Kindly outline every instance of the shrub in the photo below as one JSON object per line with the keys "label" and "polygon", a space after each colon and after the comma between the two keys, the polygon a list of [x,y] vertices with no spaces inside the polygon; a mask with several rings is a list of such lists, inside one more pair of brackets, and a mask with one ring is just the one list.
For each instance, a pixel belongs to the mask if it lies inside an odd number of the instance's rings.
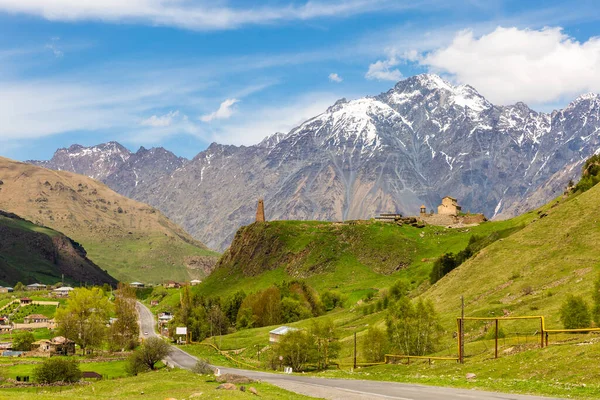
{"label": "shrub", "polygon": [[326,310],[329,311],[337,307],[343,307],[343,303],[342,296],[339,292],[333,291],[325,291],[321,296],[321,300]]}
{"label": "shrub", "polygon": [[388,310],[388,315],[386,320],[388,336],[391,344],[405,355],[416,355],[420,356],[433,352],[439,341],[440,334],[442,329],[440,325],[432,302],[420,300],[415,303],[411,302],[408,298],[403,298],[391,305]]}
{"label": "shrub", "polygon": [[33,373],[34,379],[39,383],[46,383],[44,384],[59,382],[73,383],[79,381],[81,378],[81,372],[78,361],[74,359],[54,358],[49,358],[40,365],[34,368]]}
{"label": "shrub", "polygon": [[199,359],[194,367],[193,366],[192,372],[199,374],[206,375],[210,375],[214,374],[214,367],[209,364],[207,360]]}
{"label": "shrub", "polygon": [[30,351],[33,343],[35,340],[34,336],[31,332],[27,331],[22,331],[15,334],[13,338],[12,346],[13,350],[22,351]]}
{"label": "shrub", "polygon": [[580,296],[569,295],[561,307],[560,312],[560,318],[565,329],[575,329],[586,328],[590,326],[591,320],[590,312],[586,303]]}

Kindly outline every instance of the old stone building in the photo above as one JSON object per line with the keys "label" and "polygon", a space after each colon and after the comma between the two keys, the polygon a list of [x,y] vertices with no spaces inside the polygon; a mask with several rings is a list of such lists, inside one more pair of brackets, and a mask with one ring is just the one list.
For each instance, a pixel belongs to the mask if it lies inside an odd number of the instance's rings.
{"label": "old stone building", "polygon": [[457,204],[457,199],[447,196],[442,199],[442,204],[438,208],[438,214],[446,215],[450,215],[457,216],[461,211],[461,207]]}
{"label": "old stone building", "polygon": [[256,215],[256,222],[265,222],[264,202],[263,199],[259,199],[258,202],[257,210]]}

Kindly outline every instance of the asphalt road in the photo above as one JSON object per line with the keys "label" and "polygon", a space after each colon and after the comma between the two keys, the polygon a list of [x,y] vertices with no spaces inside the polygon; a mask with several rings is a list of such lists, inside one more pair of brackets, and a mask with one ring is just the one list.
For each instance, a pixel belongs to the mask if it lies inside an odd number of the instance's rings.
{"label": "asphalt road", "polygon": [[[223,367],[219,367],[221,374],[230,373],[242,375],[273,384],[287,390],[319,398],[338,400],[394,399],[399,400],[463,400],[467,399],[488,400],[546,400],[550,398],[460,389],[377,381],[332,379],[304,376],[300,374],[279,374]],[[145,337],[156,336],[154,317],[150,310],[138,302],[138,310],[140,317],[141,335]],[[196,358],[172,345],[173,351],[166,361],[171,365],[181,368],[190,369],[196,364]],[[149,335],[144,335],[145,331]]]}

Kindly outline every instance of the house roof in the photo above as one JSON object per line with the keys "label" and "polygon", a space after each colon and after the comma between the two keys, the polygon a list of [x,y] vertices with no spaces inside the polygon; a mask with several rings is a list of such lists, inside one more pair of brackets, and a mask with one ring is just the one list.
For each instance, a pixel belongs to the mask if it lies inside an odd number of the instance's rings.
{"label": "house roof", "polygon": [[282,326],[268,332],[271,334],[282,335],[288,334],[287,333],[289,332],[298,330],[299,329],[287,326]]}
{"label": "house roof", "polygon": [[129,285],[145,285],[143,283],[139,282],[133,282]]}
{"label": "house roof", "polygon": [[31,298],[25,297],[23,298],[21,298],[20,301],[31,301]]}
{"label": "house roof", "polygon": [[203,281],[196,279],[190,281],[193,282],[201,283]]}
{"label": "house roof", "polygon": [[36,283],[32,284],[26,286],[28,287],[47,287],[47,285]]}
{"label": "house roof", "polygon": [[65,286],[61,287],[53,290],[56,291],[70,291],[74,290],[74,288]]}
{"label": "house roof", "polygon": [[450,196],[445,196],[444,199],[447,198],[453,200],[453,201],[457,201],[457,199]]}
{"label": "house roof", "polygon": [[69,339],[62,336],[56,336],[58,337],[54,337],[51,341],[56,344],[63,344],[74,343],[74,341]]}

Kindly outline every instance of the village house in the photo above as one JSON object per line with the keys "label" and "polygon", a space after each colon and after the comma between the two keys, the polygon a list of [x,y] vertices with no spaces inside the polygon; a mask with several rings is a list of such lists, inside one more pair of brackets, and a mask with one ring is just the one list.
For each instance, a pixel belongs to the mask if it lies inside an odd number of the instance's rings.
{"label": "village house", "polygon": [[157,300],[151,300],[150,304],[153,308],[153,306],[157,306],[159,305],[159,301]]}
{"label": "village house", "polygon": [[0,287],[0,294],[5,293],[13,292],[13,288],[11,287]]}
{"label": "village house", "polygon": [[45,290],[47,289],[47,285],[36,283],[28,285],[27,284],[26,290],[29,291],[36,291]]}
{"label": "village house", "polygon": [[180,288],[181,286],[181,284],[177,282],[173,281],[167,281],[163,286],[166,288]]}
{"label": "village house", "polygon": [[32,299],[27,297],[25,297],[20,299],[20,305],[23,306],[32,304]]}
{"label": "village house", "polygon": [[291,327],[285,326],[281,326],[269,332],[269,342],[272,343],[278,343],[281,339],[281,337],[289,333],[290,332],[295,331],[298,329]]}
{"label": "village house", "polygon": [[128,286],[135,288],[144,288],[145,286],[145,284],[140,282],[133,282]]}
{"label": "village house", "polygon": [[49,319],[49,318],[41,314],[33,314],[28,316],[24,317],[24,322],[25,324],[38,323],[47,323]]}
{"label": "village house", "polygon": [[461,211],[461,207],[457,204],[457,199],[447,196],[442,199],[442,204],[438,208],[438,214],[446,215],[450,215],[457,216]]}
{"label": "village house", "polygon": [[190,286],[195,286],[201,283],[203,281],[196,279],[192,280],[191,280],[190,284],[192,285]]}
{"label": "village house", "polygon": [[64,286],[53,290],[53,295],[56,297],[68,297],[70,292],[74,290],[72,287]]}
{"label": "village house", "polygon": [[75,354],[75,342],[62,336],[58,336],[48,340],[44,339],[33,343],[33,345],[37,347],[39,352],[46,353],[53,355],[63,355],[67,356]]}

